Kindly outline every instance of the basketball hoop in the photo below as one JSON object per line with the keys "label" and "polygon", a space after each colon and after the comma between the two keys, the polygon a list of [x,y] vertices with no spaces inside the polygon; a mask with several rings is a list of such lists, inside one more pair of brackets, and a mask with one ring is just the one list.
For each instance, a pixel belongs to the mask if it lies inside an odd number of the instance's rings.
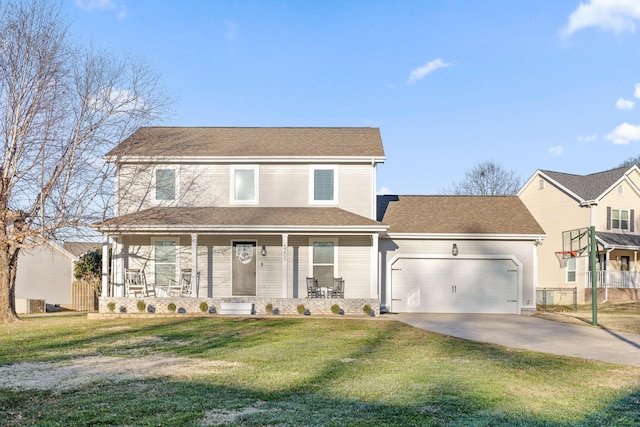
{"label": "basketball hoop", "polygon": [[555,254],[558,260],[560,268],[564,268],[567,266],[568,260],[568,259],[577,257],[577,251],[558,251],[560,252],[555,252]]}

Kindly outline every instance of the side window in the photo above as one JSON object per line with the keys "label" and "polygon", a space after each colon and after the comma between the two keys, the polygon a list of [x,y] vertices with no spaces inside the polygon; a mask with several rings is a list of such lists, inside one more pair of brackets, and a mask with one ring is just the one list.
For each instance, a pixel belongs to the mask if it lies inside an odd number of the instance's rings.
{"label": "side window", "polygon": [[238,204],[258,204],[258,166],[232,166],[231,171],[231,203]]}
{"label": "side window", "polygon": [[577,264],[576,262],[577,258],[573,257],[569,258],[567,263],[566,270],[566,282],[569,283],[575,283],[577,280]]}
{"label": "side window", "polygon": [[337,166],[312,166],[310,170],[310,187],[309,185],[310,204],[337,204],[338,200],[338,170]]}
{"label": "side window", "polygon": [[176,170],[172,168],[157,168],[155,171],[155,200],[175,200],[176,196]]}

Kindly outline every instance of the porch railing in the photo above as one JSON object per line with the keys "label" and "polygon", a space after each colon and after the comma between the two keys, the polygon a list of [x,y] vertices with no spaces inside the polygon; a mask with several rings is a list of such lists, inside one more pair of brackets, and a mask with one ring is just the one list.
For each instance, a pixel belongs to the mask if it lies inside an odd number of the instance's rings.
{"label": "porch railing", "polygon": [[[599,270],[595,272],[597,276],[597,288],[640,288],[640,272],[621,271],[611,270]],[[591,288],[591,274],[585,274],[585,288]]]}

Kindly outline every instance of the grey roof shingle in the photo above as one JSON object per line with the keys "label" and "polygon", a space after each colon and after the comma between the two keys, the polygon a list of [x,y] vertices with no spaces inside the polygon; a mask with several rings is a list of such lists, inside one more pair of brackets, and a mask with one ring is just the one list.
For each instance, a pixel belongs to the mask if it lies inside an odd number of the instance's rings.
{"label": "grey roof shingle", "polygon": [[629,170],[628,166],[586,175],[577,175],[558,172],[545,170],[539,171],[544,174],[578,196],[584,201],[595,200],[602,195],[609,188],[617,182]]}
{"label": "grey roof shingle", "polygon": [[63,242],[63,248],[74,256],[78,257],[84,254],[93,250],[101,248],[101,243],[89,242]]}
{"label": "grey roof shingle", "polygon": [[544,231],[521,201],[517,196],[381,196],[378,200],[388,198],[388,205],[382,217],[383,222],[389,225],[389,233],[463,234],[512,234],[543,235]]}
{"label": "grey roof shingle", "polygon": [[246,127],[142,127],[135,132],[108,153],[107,157],[121,156],[224,157],[278,157],[289,156],[296,157],[325,156],[385,157],[379,128],[336,128]]}
{"label": "grey roof shingle", "polygon": [[620,233],[600,232],[596,232],[597,239],[605,243],[609,247],[633,247],[640,248],[640,235],[636,235]]}
{"label": "grey roof shingle", "polygon": [[164,227],[168,229],[175,228],[204,229],[232,227],[305,227],[309,228],[320,227],[333,227],[337,229],[345,227],[352,227],[381,230],[387,228],[378,222],[336,207],[155,207],[141,211],[116,217],[95,225],[94,227],[103,230],[127,229],[127,230]]}

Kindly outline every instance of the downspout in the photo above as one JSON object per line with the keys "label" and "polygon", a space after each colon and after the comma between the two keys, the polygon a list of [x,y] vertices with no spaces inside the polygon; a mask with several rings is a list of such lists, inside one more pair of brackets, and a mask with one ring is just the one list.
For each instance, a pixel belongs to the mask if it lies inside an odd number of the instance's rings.
{"label": "downspout", "polygon": [[634,251],[634,272],[633,279],[634,289],[638,288],[637,287],[637,251]]}

